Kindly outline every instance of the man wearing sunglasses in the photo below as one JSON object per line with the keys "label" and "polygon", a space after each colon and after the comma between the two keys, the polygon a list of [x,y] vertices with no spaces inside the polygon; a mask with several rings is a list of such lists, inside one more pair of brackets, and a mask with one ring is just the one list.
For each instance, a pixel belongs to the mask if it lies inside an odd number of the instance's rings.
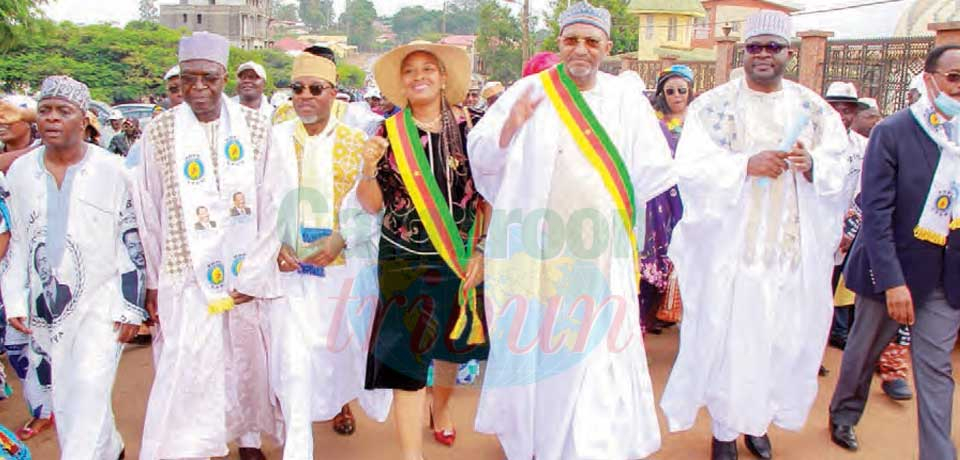
{"label": "man wearing sunglasses", "polygon": [[372,324],[363,325],[362,299],[376,298],[376,289],[362,291],[354,286],[376,286],[376,248],[374,244],[379,228],[376,217],[363,212],[357,200],[354,185],[361,176],[361,160],[367,137],[364,132],[350,127],[332,115],[336,95],[337,67],[330,59],[303,52],[294,60],[292,76],[293,106],[298,118],[274,126],[272,135],[275,158],[271,166],[270,180],[264,183],[267,193],[284,203],[278,221],[279,254],[272,263],[279,276],[283,297],[269,301],[267,306],[271,333],[271,378],[283,413],[285,430],[283,460],[313,459],[313,422],[333,420],[333,430],[342,435],[352,435],[357,426],[348,403],[359,397],[361,407],[373,418],[384,421],[389,411],[392,394],[388,391],[364,391],[366,331]]}
{"label": "man wearing sunglasses", "polygon": [[698,97],[690,106],[676,155],[684,214],[674,233],[669,255],[677,270],[684,310],[679,353],[661,402],[672,431],[692,428],[699,409],[706,405],[713,423],[712,459],[737,459],[737,440],[743,433],[748,450],[759,458],[772,458],[772,445],[766,431],[771,423],[792,431],[802,430],[817,393],[818,372],[832,317],[831,271],[847,201],[848,173],[846,130],[837,113],[815,92],[783,78],[786,66],[795,54],[789,44],[794,32],[791,18],[782,12],[760,11],[747,19],[744,28],[744,78],[724,84]]}
{"label": "man wearing sunglasses", "polygon": [[[238,439],[241,460],[263,460],[259,437],[263,433],[277,439],[280,415],[269,387],[266,347],[269,338],[260,299],[279,297],[273,259],[279,249],[274,232],[277,220],[276,200],[264,193],[265,169],[270,162],[269,121],[261,114],[223,97],[230,43],[219,35],[199,32],[181,39],[179,51],[180,79],[185,103],[163,113],[151,122],[143,138],[143,160],[134,173],[141,221],[145,230],[141,233],[147,262],[146,303],[152,321],[157,324],[162,341],[155,363],[156,373],[147,408],[141,454],[141,460],[221,457],[228,455],[228,443]],[[235,194],[242,193],[252,214],[243,220],[228,218]],[[192,218],[199,207],[207,210],[210,220],[223,223],[213,228],[195,228]]]}
{"label": "man wearing sunglasses", "polygon": [[957,206],[957,173],[960,169],[960,151],[958,121],[960,114],[960,46],[948,45],[934,48],[927,57],[917,100],[907,109],[898,112],[874,127],[864,161],[861,199],[864,223],[849,255],[845,275],[847,286],[856,293],[856,319],[844,353],[840,379],[831,406],[831,434],[834,442],[850,451],[859,448],[853,427],[859,422],[869,391],[874,365],[902,323],[911,326],[911,354],[916,388],[919,428],[919,460],[958,458],[951,436],[954,383],[952,376],[951,354],[960,328],[960,235],[955,224],[960,216]]}

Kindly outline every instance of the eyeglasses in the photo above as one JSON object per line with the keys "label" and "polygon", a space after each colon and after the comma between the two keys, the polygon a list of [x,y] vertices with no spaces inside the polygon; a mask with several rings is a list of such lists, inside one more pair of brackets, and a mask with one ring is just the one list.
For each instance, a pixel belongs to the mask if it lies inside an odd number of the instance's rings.
{"label": "eyeglasses", "polygon": [[571,47],[576,47],[579,43],[583,42],[588,49],[599,49],[603,43],[603,40],[595,37],[587,37],[565,36],[560,39],[564,46]]}
{"label": "eyeglasses", "polygon": [[960,83],[960,72],[955,71],[947,72],[943,72],[935,71],[934,74],[942,75],[948,82],[953,83]]}
{"label": "eyeglasses", "polygon": [[675,94],[685,95],[689,92],[687,88],[679,88],[675,89],[673,88],[668,88],[664,90],[664,91],[667,96],[672,96]]}
{"label": "eyeglasses", "polygon": [[768,51],[770,54],[775,55],[780,53],[789,47],[787,45],[776,42],[763,43],[749,43],[744,46],[745,50],[752,55],[760,54],[764,50]]}
{"label": "eyeglasses", "polygon": [[308,86],[306,86],[301,83],[293,83],[290,88],[295,95],[301,95],[305,89],[309,89],[310,94],[313,96],[319,96],[326,90],[331,89],[334,87],[315,83]]}
{"label": "eyeglasses", "polygon": [[201,78],[207,86],[215,85],[219,82],[223,81],[224,75],[221,73],[208,73],[200,74],[182,73],[180,76],[181,80],[185,85],[192,86],[196,85]]}

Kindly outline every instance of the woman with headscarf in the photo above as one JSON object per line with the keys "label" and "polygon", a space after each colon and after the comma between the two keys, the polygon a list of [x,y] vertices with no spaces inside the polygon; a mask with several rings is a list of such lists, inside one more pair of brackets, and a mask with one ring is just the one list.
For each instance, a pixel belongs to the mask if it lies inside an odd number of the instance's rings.
{"label": "woman with headscarf", "polygon": [[[682,203],[676,185],[647,203],[646,214],[646,232],[644,245],[641,255],[641,265],[642,279],[640,289],[641,317],[647,332],[659,333],[661,324],[670,324],[679,321],[681,312],[681,303],[672,264],[667,255],[673,229],[682,216]],[[663,133],[671,150],[675,153],[680,137],[687,108],[693,97],[693,72],[686,65],[675,65],[661,73],[658,79],[653,105]]]}
{"label": "woman with headscarf", "polygon": [[465,99],[470,82],[469,56],[460,48],[417,41],[387,53],[373,66],[377,84],[385,98],[405,109],[386,120],[380,141],[382,149],[367,149],[357,195],[368,213],[384,212],[378,258],[380,293],[368,359],[366,389],[394,389],[395,412],[404,460],[422,459],[421,430],[429,364],[435,364],[430,417],[435,440],[450,447],[456,436],[448,404],[456,380],[457,364],[487,357],[488,350],[480,284],[483,278],[483,247],[489,206],[476,191],[466,151],[467,133],[474,121],[468,111],[457,105]]}

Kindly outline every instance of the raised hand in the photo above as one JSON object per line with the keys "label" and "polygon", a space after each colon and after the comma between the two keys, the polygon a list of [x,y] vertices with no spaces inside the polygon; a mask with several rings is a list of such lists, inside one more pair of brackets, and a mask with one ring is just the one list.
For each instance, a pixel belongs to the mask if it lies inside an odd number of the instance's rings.
{"label": "raised hand", "polygon": [[506,148],[511,142],[513,138],[532,116],[538,107],[543,101],[543,96],[534,98],[533,93],[533,89],[529,87],[514,104],[506,121],[501,131],[500,142],[499,141],[500,148]]}

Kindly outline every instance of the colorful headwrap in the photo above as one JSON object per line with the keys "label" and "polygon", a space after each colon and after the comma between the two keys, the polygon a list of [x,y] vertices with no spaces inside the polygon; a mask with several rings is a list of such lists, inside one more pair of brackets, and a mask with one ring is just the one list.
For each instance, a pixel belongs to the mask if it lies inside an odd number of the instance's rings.
{"label": "colorful headwrap", "polygon": [[86,111],[90,98],[89,88],[84,84],[66,76],[52,76],[45,79],[41,86],[41,101],[50,98],[59,98],[64,99],[78,106],[81,110]]}
{"label": "colorful headwrap", "polygon": [[552,52],[539,52],[529,59],[523,68],[522,73],[523,77],[539,73],[544,70],[548,69],[559,63],[560,59],[558,55]]}
{"label": "colorful headwrap", "polygon": [[685,65],[674,65],[664,70],[660,75],[657,82],[656,93],[658,94],[662,91],[665,84],[670,78],[679,77],[686,79],[689,83],[691,88],[693,87],[694,79],[694,74],[691,68]]}
{"label": "colorful headwrap", "polygon": [[581,1],[572,5],[560,15],[559,22],[561,31],[568,26],[575,24],[585,24],[597,27],[604,31],[609,38],[611,27],[611,16],[608,10],[600,7],[596,7],[585,1]]}
{"label": "colorful headwrap", "polygon": [[216,34],[205,32],[196,32],[189,36],[182,37],[179,43],[179,62],[183,62],[193,60],[206,60],[215,62],[221,64],[226,70],[228,63],[230,46],[228,40],[222,36]]}

